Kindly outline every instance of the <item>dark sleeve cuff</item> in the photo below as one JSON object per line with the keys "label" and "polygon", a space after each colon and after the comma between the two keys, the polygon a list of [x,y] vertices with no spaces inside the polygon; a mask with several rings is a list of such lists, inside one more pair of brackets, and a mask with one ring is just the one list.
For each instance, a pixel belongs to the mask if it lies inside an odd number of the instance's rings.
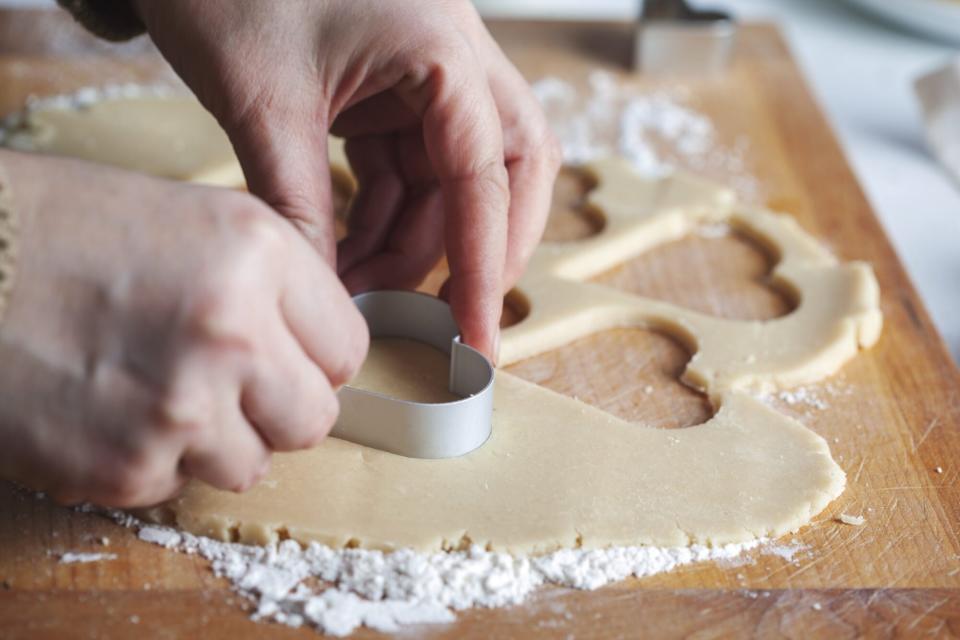
{"label": "dark sleeve cuff", "polygon": [[143,23],[132,7],[130,0],[57,0],[58,4],[72,14],[75,20],[93,34],[110,41],[119,41],[128,40],[144,33],[146,29]]}

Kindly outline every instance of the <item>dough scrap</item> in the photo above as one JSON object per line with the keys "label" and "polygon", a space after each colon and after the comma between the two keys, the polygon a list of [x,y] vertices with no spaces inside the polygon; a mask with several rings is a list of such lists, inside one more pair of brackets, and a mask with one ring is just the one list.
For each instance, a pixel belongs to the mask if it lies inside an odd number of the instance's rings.
{"label": "dough scrap", "polygon": [[[624,160],[609,158],[585,166],[598,186],[589,195],[586,204],[606,221],[601,232],[580,242],[545,244],[538,248],[516,288],[530,312],[522,322],[504,331],[500,355],[502,364],[510,364],[606,329],[635,326],[663,331],[679,339],[694,355],[683,374],[683,382],[708,394],[715,407],[724,393],[735,388],[766,392],[813,382],[833,374],[862,348],[871,347],[881,335],[882,317],[879,307],[879,288],[870,266],[862,262],[840,263],[788,215],[738,205],[731,191],[683,173],[657,179],[642,178]],[[770,320],[747,321],[718,318],[662,301],[640,297],[585,280],[658,245],[678,239],[708,223],[724,223],[753,239],[776,257],[771,284],[788,292],[799,304],[790,314]]]}
{"label": "dough scrap", "polygon": [[[882,325],[876,282],[867,264],[840,264],[789,217],[738,205],[730,191],[683,174],[652,180],[636,175],[623,161],[609,159],[587,166],[598,184],[587,201],[606,222],[600,234],[577,242],[541,245],[516,291],[529,303],[530,315],[502,335],[501,363],[508,364],[608,328],[634,326],[664,331],[677,337],[694,353],[683,380],[705,391],[718,411],[704,424],[680,430],[651,429],[631,423],[502,371],[497,376],[493,436],[486,445],[466,456],[447,460],[409,459],[332,438],[310,451],[276,455],[269,478],[246,494],[236,495],[191,482],[181,497],[151,511],[151,517],[222,539],[264,544],[283,536],[333,545],[432,550],[474,543],[514,552],[541,552],[572,546],[720,544],[778,535],[800,528],[843,491],[845,478],[821,437],[756,400],[748,391],[782,388],[822,379],[877,339]],[[105,100],[78,110],[40,107],[27,113],[24,128],[6,139],[11,146],[80,157],[173,178],[242,187],[242,175],[223,132],[193,98],[165,96]],[[773,281],[800,302],[791,314],[769,321],[738,321],[715,318],[660,301],[642,298],[583,280],[709,222],[725,222],[764,245],[779,258]],[[412,359],[413,347],[374,341],[372,360]],[[349,176],[341,143],[331,143],[333,167],[341,178]],[[417,360],[428,368],[441,366],[438,359]],[[372,385],[397,384],[381,375]],[[421,391],[408,385],[397,394]]]}
{"label": "dough scrap", "polygon": [[218,186],[240,187],[244,185],[243,175],[229,140],[212,116],[191,96],[144,95],[139,97],[106,98],[81,107],[71,106],[67,99],[44,101],[22,113],[20,127],[8,134],[5,144],[17,149],[79,158],[168,178]]}
{"label": "dough scrap", "polygon": [[[5,146],[20,150],[73,157],[166,178],[223,187],[245,188],[245,179],[228,137],[213,117],[193,96],[175,93],[168,87],[121,87],[122,91],[106,92],[92,100],[85,97],[85,92],[42,99],[8,118],[13,125],[0,132],[0,141]],[[331,137],[328,150],[335,178],[347,188],[356,187],[346,157],[342,140]]]}

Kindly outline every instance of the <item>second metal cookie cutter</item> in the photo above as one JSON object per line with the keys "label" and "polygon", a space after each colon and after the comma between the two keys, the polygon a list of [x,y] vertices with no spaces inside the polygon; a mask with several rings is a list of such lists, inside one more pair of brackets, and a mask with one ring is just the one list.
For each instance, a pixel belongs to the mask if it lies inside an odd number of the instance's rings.
{"label": "second metal cookie cutter", "polygon": [[434,296],[404,291],[376,291],[355,296],[353,300],[366,320],[372,338],[384,337],[407,338],[427,344],[450,354],[449,390],[461,399],[445,403],[425,403],[402,400],[371,391],[345,386],[338,393],[341,413],[330,435],[360,444],[409,457],[424,458],[444,458],[461,456],[481,446],[491,436],[492,422],[494,367],[480,352],[460,342],[459,329],[447,304]]}

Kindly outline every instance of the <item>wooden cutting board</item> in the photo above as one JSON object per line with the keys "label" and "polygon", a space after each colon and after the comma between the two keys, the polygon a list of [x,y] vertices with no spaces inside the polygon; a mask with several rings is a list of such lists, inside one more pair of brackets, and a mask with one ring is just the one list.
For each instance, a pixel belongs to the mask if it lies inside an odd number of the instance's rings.
{"label": "wooden cutting board", "polygon": [[[530,80],[557,75],[585,89],[589,71],[602,68],[646,88],[678,91],[715,121],[720,146],[743,149],[740,159],[698,164],[694,169],[741,187],[747,197],[791,214],[844,260],[867,260],[873,265],[882,289],[885,330],[878,345],[850,362],[836,377],[807,389],[807,397],[775,399],[777,406],[825,437],[848,477],[848,490],[809,526],[784,541],[809,546],[792,560],[750,552],[741,566],[695,565],[643,580],[630,580],[591,593],[548,588],[517,608],[466,611],[450,626],[415,629],[416,635],[439,638],[485,637],[762,636],[818,637],[960,635],[960,377],[774,26],[752,25],[741,30],[732,67],[725,76],[703,80],[638,79],[629,75],[630,29],[625,25],[521,22],[492,24],[495,35]],[[252,623],[241,610],[243,602],[210,574],[202,560],[140,542],[129,532],[95,516],[75,513],[0,485],[0,635],[9,638],[78,637],[312,637],[314,632]],[[706,399],[676,382],[689,354],[668,337],[643,330],[608,330],[509,368],[517,374],[630,419],[659,428],[681,428],[702,422],[711,412]],[[743,237],[694,236],[651,251],[597,278],[611,285],[732,318],[770,318],[790,311],[792,301],[766,285],[771,259]],[[143,43],[114,48],[93,41],[57,13],[0,11],[0,114],[20,107],[28,94],[51,94],[109,81],[169,79],[170,73]],[[589,185],[569,170],[560,179],[548,236],[568,240],[591,232],[593,222],[578,208]],[[61,566],[54,555],[67,550],[116,552],[115,561]],[[863,515],[867,522],[860,528],[836,522],[840,513]],[[507,309],[506,322],[516,321],[523,309]],[[103,535],[111,540],[106,549],[96,542]]]}

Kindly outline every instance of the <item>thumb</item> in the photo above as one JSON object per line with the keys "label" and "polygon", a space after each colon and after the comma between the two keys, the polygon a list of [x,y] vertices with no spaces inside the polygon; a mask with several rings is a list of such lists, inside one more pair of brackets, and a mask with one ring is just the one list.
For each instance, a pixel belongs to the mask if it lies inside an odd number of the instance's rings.
{"label": "thumb", "polygon": [[258,115],[231,127],[227,132],[242,167],[249,191],[260,198],[295,225],[328,264],[335,265],[336,251],[332,204],[332,193],[327,144],[327,128],[324,123]]}

